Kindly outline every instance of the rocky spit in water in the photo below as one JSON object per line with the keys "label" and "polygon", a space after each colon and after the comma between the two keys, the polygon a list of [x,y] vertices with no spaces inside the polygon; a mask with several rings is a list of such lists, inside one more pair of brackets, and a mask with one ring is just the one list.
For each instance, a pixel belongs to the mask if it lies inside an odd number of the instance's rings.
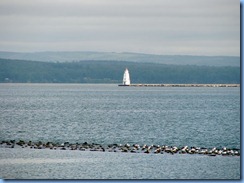
{"label": "rocky spit in water", "polygon": [[13,140],[8,141],[1,141],[0,146],[2,148],[22,148],[39,149],[62,150],[69,150],[90,151],[111,152],[134,153],[145,153],[149,154],[152,153],[157,154],[161,154],[168,153],[173,155],[176,154],[198,154],[212,156],[222,155],[223,156],[240,156],[240,149],[230,149],[225,147],[221,148],[216,148],[192,147],[184,146],[180,147],[163,145],[149,145],[143,144],[145,145],[133,144],[134,145],[128,144],[114,144],[104,145],[92,143],[90,144],[86,142],[82,143],[72,143],[66,142],[62,143],[44,142],[38,141],[40,142],[34,142],[30,141],[26,142],[22,140],[17,141]]}

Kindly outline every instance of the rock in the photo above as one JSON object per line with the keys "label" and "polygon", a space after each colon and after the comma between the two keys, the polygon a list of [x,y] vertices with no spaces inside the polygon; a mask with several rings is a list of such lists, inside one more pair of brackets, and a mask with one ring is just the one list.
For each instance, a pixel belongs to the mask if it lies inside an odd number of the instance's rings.
{"label": "rock", "polygon": [[140,145],[138,144],[133,144],[133,148],[134,146],[137,150],[140,149]]}
{"label": "rock", "polygon": [[130,148],[130,143],[129,145],[128,143],[124,145],[125,147]]}
{"label": "rock", "polygon": [[78,149],[82,151],[83,151],[87,150],[86,149],[82,147],[83,148]]}
{"label": "rock", "polygon": [[223,151],[222,154],[222,156],[224,156],[228,155],[226,151]]}
{"label": "rock", "polygon": [[66,147],[69,147],[69,142],[64,142],[64,146]]}
{"label": "rock", "polygon": [[77,150],[77,146],[76,145],[72,145],[70,146],[71,150]]}
{"label": "rock", "polygon": [[50,142],[48,142],[44,145],[49,148],[54,146],[53,145],[51,142]]}
{"label": "rock", "polygon": [[16,143],[16,144],[21,146],[25,144],[26,143],[22,140],[20,140],[20,141]]}
{"label": "rock", "polygon": [[171,152],[171,148],[167,147],[166,147],[164,151],[167,153],[170,153]]}
{"label": "rock", "polygon": [[240,153],[237,151],[236,151],[233,153],[237,156],[240,156]]}
{"label": "rock", "polygon": [[37,146],[43,145],[43,144],[40,140],[37,144]]}
{"label": "rock", "polygon": [[183,148],[180,152],[182,153],[180,154],[185,154],[186,152],[185,148],[184,150]]}
{"label": "rock", "polygon": [[128,152],[128,149],[124,148],[123,147],[121,152]]}
{"label": "rock", "polygon": [[114,151],[110,148],[109,147],[108,152],[112,152]]}
{"label": "rock", "polygon": [[39,149],[43,149],[45,147],[43,145],[39,145],[38,148]]}
{"label": "rock", "polygon": [[144,153],[148,153],[146,154],[150,153],[150,151],[148,148]]}
{"label": "rock", "polygon": [[147,146],[145,143],[142,147],[142,150],[144,150],[148,147]]}
{"label": "rock", "polygon": [[153,152],[157,154],[161,152],[161,148],[158,148]]}

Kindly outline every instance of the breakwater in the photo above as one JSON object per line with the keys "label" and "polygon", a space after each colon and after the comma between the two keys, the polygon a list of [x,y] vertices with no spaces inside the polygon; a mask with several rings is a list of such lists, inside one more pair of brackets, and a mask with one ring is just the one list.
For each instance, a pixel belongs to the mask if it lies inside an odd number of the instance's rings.
{"label": "breakwater", "polygon": [[[128,85],[124,85],[126,86],[139,87],[240,87],[240,84],[132,84]],[[118,85],[121,86],[123,85]]]}
{"label": "breakwater", "polygon": [[143,87],[240,87],[240,84],[131,84],[129,85],[117,85],[120,86],[126,86]]}
{"label": "breakwater", "polygon": [[46,142],[34,142],[30,141],[26,142],[20,139],[17,143],[14,139],[9,141],[0,141],[0,148],[22,148],[39,149],[62,150],[71,150],[88,151],[111,152],[134,153],[144,153],[148,154],[152,153],[157,154],[162,154],[167,153],[172,154],[198,154],[212,156],[222,155],[223,156],[240,156],[240,149],[232,149],[224,147],[218,148],[192,147],[184,146],[180,147],[164,145],[151,145],[143,144],[145,145],[133,144],[114,144],[104,145],[92,143],[91,144],[86,142],[82,143],[72,143],[66,142],[62,143]]}

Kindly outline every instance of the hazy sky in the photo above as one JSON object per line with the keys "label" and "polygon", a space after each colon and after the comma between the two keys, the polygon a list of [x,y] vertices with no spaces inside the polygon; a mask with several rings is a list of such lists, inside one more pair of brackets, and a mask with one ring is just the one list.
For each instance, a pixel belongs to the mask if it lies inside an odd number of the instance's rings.
{"label": "hazy sky", "polygon": [[132,52],[174,55],[182,54],[187,55],[227,55],[240,56],[240,0],[0,0],[0,51],[22,51],[26,52],[43,51],[95,51],[118,52]]}

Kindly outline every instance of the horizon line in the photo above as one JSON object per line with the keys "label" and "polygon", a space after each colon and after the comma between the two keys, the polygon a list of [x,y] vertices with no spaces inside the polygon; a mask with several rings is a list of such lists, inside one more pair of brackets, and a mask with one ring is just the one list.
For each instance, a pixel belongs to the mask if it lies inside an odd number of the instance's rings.
{"label": "horizon line", "polygon": [[56,53],[65,52],[70,53],[74,52],[79,53],[77,52],[81,53],[83,52],[83,53],[87,52],[85,53],[105,53],[122,54],[137,54],[146,55],[163,56],[196,56],[213,57],[241,57],[241,55],[201,55],[195,54],[197,55],[189,54],[158,54],[150,53],[134,52],[125,51],[121,52],[110,51],[64,51],[66,50],[60,51],[28,51],[8,51],[0,50],[0,52],[15,53]]}

